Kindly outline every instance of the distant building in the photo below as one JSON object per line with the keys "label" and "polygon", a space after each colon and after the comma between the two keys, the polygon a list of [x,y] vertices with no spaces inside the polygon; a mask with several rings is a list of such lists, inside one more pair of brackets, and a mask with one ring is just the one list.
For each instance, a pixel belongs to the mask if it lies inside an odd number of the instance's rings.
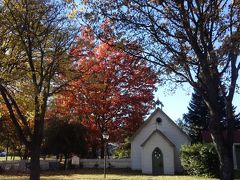
{"label": "distant building", "polygon": [[182,170],[180,159],[180,149],[182,145],[187,144],[191,144],[191,141],[188,135],[187,135],[159,108],[157,108],[131,138],[131,168],[134,170],[142,170],[142,173],[147,174],[175,174],[175,172],[181,172]]}

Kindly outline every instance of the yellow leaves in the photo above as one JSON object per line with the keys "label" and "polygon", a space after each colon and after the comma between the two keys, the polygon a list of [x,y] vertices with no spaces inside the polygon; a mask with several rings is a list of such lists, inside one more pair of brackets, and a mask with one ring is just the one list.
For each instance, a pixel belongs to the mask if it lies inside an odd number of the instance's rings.
{"label": "yellow leaves", "polygon": [[88,2],[88,0],[84,0],[80,2],[76,3],[78,2],[74,2],[74,0],[65,0],[68,4],[72,4],[70,5],[72,10],[67,15],[68,18],[75,18],[77,14],[77,12],[78,10],[83,13],[87,12],[86,11],[85,7],[83,6],[86,5]]}
{"label": "yellow leaves", "polygon": [[34,115],[35,115],[33,111],[29,111],[27,112],[26,113],[26,117],[28,122],[32,121],[34,119]]}
{"label": "yellow leaves", "polygon": [[[76,1],[72,0],[64,0],[65,2],[69,4],[74,3],[75,5]],[[89,1],[90,0],[81,0],[81,4],[86,5]]]}
{"label": "yellow leaves", "polygon": [[124,0],[123,3],[125,6],[128,6],[130,2],[128,1],[130,0]]}
{"label": "yellow leaves", "polygon": [[161,0],[150,0],[150,2],[156,4],[160,4]]}
{"label": "yellow leaves", "polygon": [[76,7],[72,9],[72,11],[67,14],[67,17],[71,19],[71,18],[75,18],[77,14],[77,10]]}
{"label": "yellow leaves", "polygon": [[80,12],[85,12],[86,9],[84,8],[80,8]]}
{"label": "yellow leaves", "polygon": [[73,3],[73,0],[64,0],[65,2],[71,4],[69,3]]}
{"label": "yellow leaves", "polygon": [[5,49],[6,48],[8,43],[7,42],[6,40],[3,40],[1,45],[1,49]]}

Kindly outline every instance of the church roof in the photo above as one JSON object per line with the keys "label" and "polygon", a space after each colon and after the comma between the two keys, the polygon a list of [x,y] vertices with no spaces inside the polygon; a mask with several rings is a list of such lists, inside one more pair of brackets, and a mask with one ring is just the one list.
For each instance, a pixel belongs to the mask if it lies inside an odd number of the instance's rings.
{"label": "church roof", "polygon": [[131,143],[135,138],[141,131],[151,120],[157,113],[158,112],[159,112],[168,118],[165,118],[172,124],[185,136],[191,141],[190,137],[175,123],[172,119],[168,116],[158,107],[148,118],[140,127],[134,134],[130,139]]}
{"label": "church roof", "polygon": [[151,137],[156,133],[163,137],[167,142],[169,145],[175,147],[175,146],[162,132],[158,129],[157,129],[153,131],[148,137],[141,145],[142,146],[144,146]]}

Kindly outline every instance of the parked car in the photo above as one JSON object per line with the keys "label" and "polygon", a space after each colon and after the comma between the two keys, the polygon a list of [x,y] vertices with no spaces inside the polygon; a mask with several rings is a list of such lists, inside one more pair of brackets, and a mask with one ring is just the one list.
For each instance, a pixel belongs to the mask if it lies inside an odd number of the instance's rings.
{"label": "parked car", "polygon": [[7,153],[3,151],[4,152],[0,152],[0,157],[4,157],[8,154]]}

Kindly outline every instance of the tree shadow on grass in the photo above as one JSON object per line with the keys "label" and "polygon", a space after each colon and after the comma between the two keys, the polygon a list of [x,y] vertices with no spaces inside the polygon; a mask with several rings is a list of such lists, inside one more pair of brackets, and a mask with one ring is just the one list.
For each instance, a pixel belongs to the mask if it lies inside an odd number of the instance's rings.
{"label": "tree shadow on grass", "polygon": [[[70,170],[52,171],[45,171],[42,173],[44,176],[59,175],[71,175],[75,174],[84,175],[90,174],[95,175],[100,175],[104,173],[104,170],[101,168],[86,168],[82,169]],[[134,171],[130,169],[106,169],[106,173],[108,174],[115,175],[123,175],[125,176],[130,175],[128,176],[137,175],[142,175],[141,172],[142,171]]]}
{"label": "tree shadow on grass", "polygon": [[[54,170],[50,171],[50,170],[45,171],[41,171],[41,175],[46,175],[44,176],[51,175],[62,175],[79,174],[94,174],[98,175],[99,174],[103,174],[103,168],[86,168],[82,169],[66,170]],[[106,169],[107,173],[110,174],[114,174],[119,175],[123,174],[136,175],[141,175],[141,171],[134,171],[130,169]],[[15,175],[18,176],[25,176],[29,175],[29,172],[25,172],[11,171],[2,171],[1,173],[0,171],[0,175],[9,176]]]}
{"label": "tree shadow on grass", "polygon": [[[78,176],[85,175],[94,176],[94,175],[98,176],[99,175],[103,175],[104,172],[102,168],[98,168],[92,169],[94,168],[89,169],[85,168],[83,169],[65,170],[46,171],[42,171],[41,174],[42,177],[49,179],[53,178],[54,180],[54,176],[65,176],[80,175]],[[150,177],[148,178],[155,177],[152,175],[148,175],[144,174],[143,175],[141,171],[137,171],[129,169],[107,169],[106,172],[107,176],[110,175],[114,175],[122,177],[135,176],[139,176]],[[0,173],[0,176],[7,177],[5,178],[10,178],[11,176],[15,176],[21,178],[21,179],[24,178],[29,177],[29,173],[27,172],[19,172],[7,171],[9,172],[4,172]]]}

